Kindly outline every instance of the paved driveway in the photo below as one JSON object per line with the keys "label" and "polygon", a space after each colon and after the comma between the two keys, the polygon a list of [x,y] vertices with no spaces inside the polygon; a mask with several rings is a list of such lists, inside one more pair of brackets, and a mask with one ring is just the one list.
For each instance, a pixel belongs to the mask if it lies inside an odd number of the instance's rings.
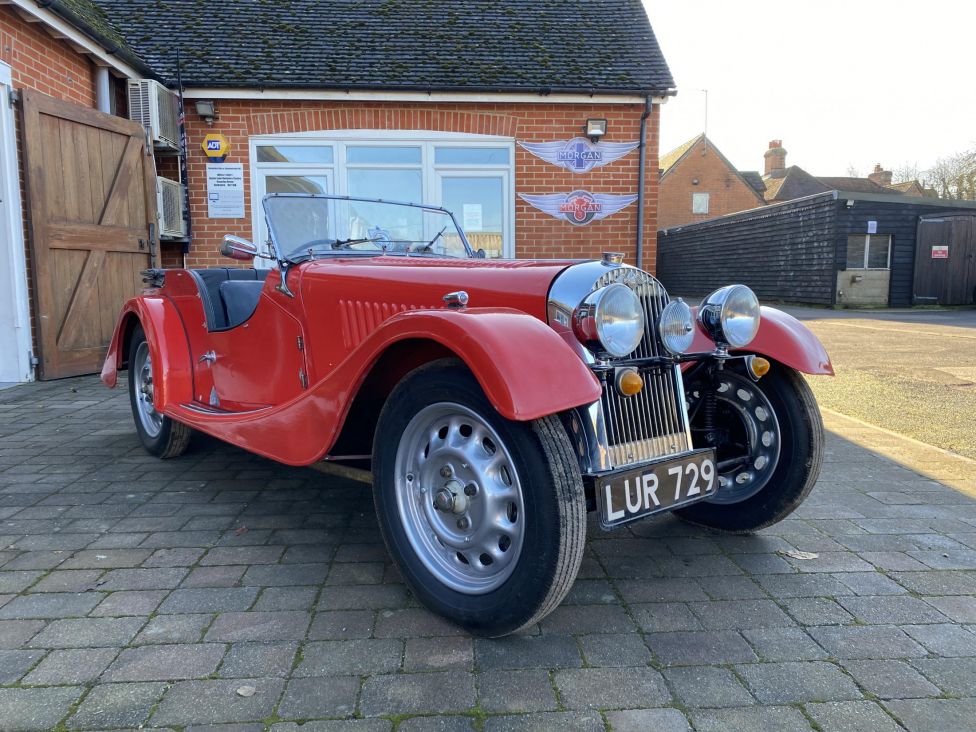
{"label": "paved driveway", "polygon": [[332,730],[574,729],[696,730],[963,730],[976,728],[976,501],[832,435],[823,479],[799,514],[756,537],[727,537],[695,529],[667,516],[607,535],[593,529],[581,577],[564,605],[528,634],[503,640],[474,640],[419,608],[388,563],[365,488],[304,470],[282,467],[202,437],[183,458],[160,463],[138,447],[124,390],[108,392],[92,377],[0,391],[0,729],[204,728],[301,732]]}
{"label": "paved driveway", "polygon": [[837,372],[835,379],[814,379],[810,382],[823,406],[976,460],[976,442],[973,438],[973,427],[976,422],[976,309],[958,310],[929,310],[841,311],[791,307],[786,309],[805,322],[822,340],[830,353]]}

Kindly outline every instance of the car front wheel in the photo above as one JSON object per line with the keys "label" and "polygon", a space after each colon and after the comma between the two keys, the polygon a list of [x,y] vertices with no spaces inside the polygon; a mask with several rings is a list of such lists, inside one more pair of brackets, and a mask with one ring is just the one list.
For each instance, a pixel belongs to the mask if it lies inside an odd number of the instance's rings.
{"label": "car front wheel", "polygon": [[800,505],[812,489],[820,473],[824,444],[824,433],[821,415],[810,387],[800,373],[774,362],[768,374],[757,381],[729,367],[698,380],[690,379],[687,394],[693,439],[696,447],[715,447],[720,484],[718,492],[710,499],[676,511],[678,516],[693,523],[721,530],[739,533],[754,532],[784,519]]}
{"label": "car front wheel", "polygon": [[495,411],[472,375],[457,362],[449,359],[424,366],[407,376],[393,391],[379,419],[374,446],[374,498],[381,530],[391,555],[412,591],[429,609],[479,635],[500,637],[540,620],[558,605],[574,582],[582,557],[585,535],[585,499],[577,462],[564,429],[555,416],[523,423],[506,420]]}
{"label": "car front wheel", "polygon": [[128,375],[130,401],[135,424],[140,440],[147,451],[154,456],[165,459],[179,456],[187,449],[192,432],[191,428],[164,415],[156,410],[154,402],[154,369],[148,342],[141,326],[136,326],[130,340]]}

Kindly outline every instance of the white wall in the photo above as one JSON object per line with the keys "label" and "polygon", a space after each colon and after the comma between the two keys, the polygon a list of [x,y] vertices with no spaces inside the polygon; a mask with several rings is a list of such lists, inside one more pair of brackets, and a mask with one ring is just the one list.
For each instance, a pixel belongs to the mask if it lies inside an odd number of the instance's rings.
{"label": "white wall", "polygon": [[0,61],[0,383],[29,381],[33,379],[33,370],[28,353],[32,350],[24,243],[13,112],[9,102],[11,79],[10,67]]}

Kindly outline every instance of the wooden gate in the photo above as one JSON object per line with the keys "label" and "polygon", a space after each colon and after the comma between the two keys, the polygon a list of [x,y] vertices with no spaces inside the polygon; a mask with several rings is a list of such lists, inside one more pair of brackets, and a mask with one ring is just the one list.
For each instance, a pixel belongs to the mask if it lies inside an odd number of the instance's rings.
{"label": "wooden gate", "polygon": [[936,303],[943,305],[964,305],[976,303],[976,216],[962,214],[925,217],[920,219],[917,231],[914,281],[914,300],[915,304]]}
{"label": "wooden gate", "polygon": [[151,151],[147,148],[145,130],[140,124],[41,94],[34,90],[22,90],[22,137],[28,196],[35,324],[39,354],[39,379],[49,379],[99,372],[122,303],[142,290],[140,271],[152,265],[156,250],[155,169]]}

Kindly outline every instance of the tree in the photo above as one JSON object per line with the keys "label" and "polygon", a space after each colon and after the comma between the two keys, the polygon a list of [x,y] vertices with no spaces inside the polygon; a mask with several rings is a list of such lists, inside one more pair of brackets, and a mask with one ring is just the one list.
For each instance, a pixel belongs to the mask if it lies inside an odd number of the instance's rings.
{"label": "tree", "polygon": [[924,176],[924,172],[920,171],[918,162],[907,162],[893,169],[892,183],[904,183],[916,181],[920,181]]}
{"label": "tree", "polygon": [[926,184],[935,189],[940,198],[958,200],[976,200],[976,149],[938,159],[934,165],[924,173]]}

